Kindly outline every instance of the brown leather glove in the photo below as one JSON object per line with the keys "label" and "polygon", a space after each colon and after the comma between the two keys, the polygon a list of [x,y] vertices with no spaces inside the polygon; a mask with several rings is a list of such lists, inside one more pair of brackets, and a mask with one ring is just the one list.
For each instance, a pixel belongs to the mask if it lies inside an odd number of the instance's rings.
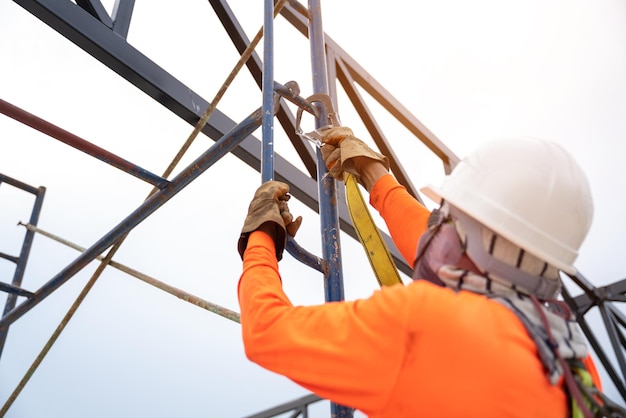
{"label": "brown leather glove", "polygon": [[389,171],[389,163],[386,157],[374,151],[370,148],[362,141],[354,136],[352,130],[346,127],[335,127],[322,132],[321,139],[324,145],[320,148],[323,158],[331,176],[336,179],[343,181],[344,177],[343,172],[348,172],[355,175],[359,179],[360,173],[358,173],[352,160],[355,157],[366,157],[381,162]]}
{"label": "brown leather glove", "polygon": [[238,249],[239,253],[242,258],[247,246],[249,235],[266,222],[273,222],[276,226],[276,231],[273,237],[276,245],[276,256],[278,260],[282,260],[282,254],[284,250],[286,242],[286,231],[289,235],[294,236],[299,228],[303,218],[300,216],[294,220],[288,208],[287,202],[290,198],[288,185],[284,183],[276,181],[268,181],[258,188],[249,206],[247,216],[244,223],[238,243]]}

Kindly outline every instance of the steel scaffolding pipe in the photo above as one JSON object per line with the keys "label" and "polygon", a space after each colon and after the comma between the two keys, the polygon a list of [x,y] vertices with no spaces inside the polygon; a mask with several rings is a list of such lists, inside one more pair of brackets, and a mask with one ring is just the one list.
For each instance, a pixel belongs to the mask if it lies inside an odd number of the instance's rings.
{"label": "steel scaffolding pipe", "polygon": [[[15,308],[17,301],[18,295],[27,296],[29,299],[34,297],[34,293],[21,289],[23,279],[27,263],[34,239],[34,232],[28,230],[23,241],[19,256],[12,258],[16,265],[11,285],[10,283],[3,286],[5,290],[9,291],[3,311],[3,316]],[[42,186],[37,188],[5,175],[0,174],[0,184],[5,183],[34,195],[35,199],[29,222],[34,225],[37,225],[45,196],[46,188]],[[8,332],[8,327],[4,327],[0,329],[0,356],[4,348]]]}
{"label": "steel scaffolding pipe", "polygon": [[0,112],[11,118],[62,142],[74,148],[90,155],[104,162],[155,186],[159,188],[163,188],[168,184],[167,180],[144,169],[90,142],[20,108],[1,99],[0,100]]}

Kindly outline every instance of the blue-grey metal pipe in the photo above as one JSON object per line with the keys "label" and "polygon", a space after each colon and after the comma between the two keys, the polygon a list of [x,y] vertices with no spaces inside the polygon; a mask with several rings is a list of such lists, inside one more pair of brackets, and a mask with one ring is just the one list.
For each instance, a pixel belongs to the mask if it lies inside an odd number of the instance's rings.
{"label": "blue-grey metal pipe", "polygon": [[[325,293],[326,301],[339,301],[344,300],[344,295],[340,241],[340,229],[337,205],[337,188],[335,180],[327,174],[327,170],[319,148],[317,148],[317,165],[319,205],[323,252],[323,258],[328,264],[328,269],[325,275]],[[329,90],[328,86],[324,34],[322,25],[320,0],[309,0],[309,35],[312,65],[313,85],[314,94],[321,93],[328,94]],[[331,416],[339,418],[349,418],[353,416],[353,409],[331,402]],[[326,115],[321,112],[316,120],[316,127],[326,126]]]}
{"label": "blue-grey metal pipe", "polygon": [[223,136],[212,146],[179,174],[165,187],[154,194],[109,232],[35,292],[34,296],[26,300],[6,314],[0,321],[0,330],[5,329],[16,320],[26,313],[82,269],[104,251],[127,234],[135,227],[199,176],[225,155],[236,147],[243,140],[257,129],[261,123],[262,117],[262,109],[259,109]]}
{"label": "blue-grey metal pipe", "polygon": [[286,249],[290,255],[300,262],[320,272],[325,274],[326,270],[325,266],[328,265],[322,259],[316,256],[303,248],[297,243],[293,237],[287,236]]}
{"label": "blue-grey metal pipe", "polygon": [[[317,152],[318,162],[318,186],[323,252],[323,258],[329,263],[328,274],[326,281],[326,301],[338,301],[344,299],[342,269],[339,240],[339,224],[337,206],[337,193],[335,180],[327,174],[327,170],[319,148]],[[309,0],[310,17],[309,32],[311,51],[313,82],[314,93],[328,94],[328,86],[324,45],[324,35],[321,20],[321,9],[319,0]],[[327,124],[323,109],[320,109],[319,115],[316,121],[316,128]]]}
{"label": "blue-grey metal pipe", "polygon": [[[274,91],[287,98],[298,99],[292,93],[296,93],[274,81],[274,39],[273,35],[274,11],[274,2],[270,0],[265,0],[264,7],[264,53],[262,83],[263,108],[262,129],[261,174],[263,183],[274,179],[274,134],[273,130],[274,124]],[[288,253],[302,263],[324,273],[323,261],[300,246],[293,237],[288,236],[286,246]],[[292,86],[297,89],[299,95],[299,88]]]}
{"label": "blue-grey metal pipe", "polygon": [[318,112],[317,108],[310,103],[305,97],[299,96],[300,92],[300,89],[298,85],[295,81],[290,81],[283,85],[277,82],[274,82],[274,91],[282,97],[306,111],[312,115],[317,116]]}
{"label": "blue-grey metal pipe", "polygon": [[264,24],[263,29],[264,43],[262,85],[263,108],[262,127],[262,137],[261,170],[262,182],[270,181],[274,179],[273,141],[274,113],[274,58],[273,60],[274,50],[273,26],[274,20],[274,2],[271,0],[264,0]]}

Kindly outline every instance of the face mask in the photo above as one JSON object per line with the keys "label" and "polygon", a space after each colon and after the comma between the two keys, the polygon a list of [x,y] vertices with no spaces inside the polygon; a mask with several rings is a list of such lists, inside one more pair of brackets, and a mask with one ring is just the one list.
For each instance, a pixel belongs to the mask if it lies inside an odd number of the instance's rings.
{"label": "face mask", "polygon": [[440,286],[445,286],[437,274],[440,267],[444,265],[450,265],[479,274],[481,273],[472,262],[465,254],[465,248],[459,237],[455,227],[451,218],[443,215],[439,210],[434,210],[429,221],[430,228],[422,236],[419,242],[412,280],[423,279]]}
{"label": "face mask", "polygon": [[[493,257],[482,244],[480,224],[452,206],[448,206],[446,211],[450,214],[445,216],[441,210],[434,210],[429,219],[429,230],[420,238],[412,280],[423,279],[440,286],[445,285],[438,275],[439,268],[445,265],[453,266],[458,269],[493,278],[501,277],[507,283],[528,294],[533,294],[543,300],[554,298],[560,286],[560,280],[548,280],[544,278],[526,273]],[[466,231],[465,242],[461,241],[454,223],[458,220]]]}

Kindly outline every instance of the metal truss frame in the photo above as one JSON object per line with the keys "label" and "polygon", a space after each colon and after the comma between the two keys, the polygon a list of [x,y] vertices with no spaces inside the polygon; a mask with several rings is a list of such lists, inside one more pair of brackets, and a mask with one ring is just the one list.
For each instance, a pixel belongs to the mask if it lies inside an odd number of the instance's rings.
{"label": "metal truss frame", "polygon": [[[261,141],[250,134],[262,124],[261,108],[238,124],[216,109],[200,131],[215,141],[214,145],[174,178],[167,179],[149,172],[1,100],[0,112],[5,114],[154,185],[156,192],[124,220],[49,281],[18,305],[7,302],[0,326],[2,346],[10,325],[107,249],[121,242],[126,234],[223,156],[230,153],[261,173]],[[191,125],[197,124],[209,102],[171,75],[126,41],[135,0],[117,0],[110,16],[99,0],[13,0],[19,5]],[[336,97],[338,81],[381,152],[389,157],[391,168],[398,181],[417,199],[421,199],[394,152],[393,144],[388,141],[357,87],[368,93],[441,161],[445,172],[449,173],[460,159],[326,34],[324,40],[326,63],[331,97]],[[597,289],[580,274],[569,278],[584,291],[581,296],[573,297],[565,288],[564,299],[574,311],[585,334],[622,397],[626,400],[624,381],[626,366],[623,351],[626,341],[621,327],[626,326],[626,318],[612,303],[626,301],[626,280]],[[274,114],[304,164],[304,173],[278,154],[274,155],[275,179],[288,183],[293,196],[316,212],[320,213],[317,183],[317,166],[315,153],[309,143],[296,134],[295,117],[286,105],[285,100],[304,107],[306,101],[300,97],[298,86],[291,82],[284,85],[274,83]],[[242,55],[250,43],[236,17],[225,0],[208,0],[238,52]],[[599,307],[619,368],[618,372],[583,316],[593,307]],[[305,36],[309,36],[310,10],[295,0],[289,0],[279,14]],[[306,416],[306,406],[320,398],[306,397],[253,416],[271,417],[289,411]],[[351,237],[357,238],[344,201],[341,197],[337,202],[340,228]],[[254,52],[245,64],[258,86],[262,87],[263,64]],[[395,248],[389,236],[382,232],[399,269],[410,276],[411,270]],[[9,301],[15,298],[15,292],[21,292],[21,282],[14,279],[13,285],[4,284],[0,289],[9,293]],[[321,271],[325,267],[315,260],[309,264]],[[28,247],[32,236],[27,234],[23,249]],[[19,259],[25,264],[26,258],[23,252]],[[32,193],[35,189],[28,186],[24,189]],[[43,197],[41,187],[37,192]],[[7,181],[4,175],[0,181]]]}
{"label": "metal truss frame", "polygon": [[[0,282],[0,291],[6,292],[8,295],[4,308],[3,315],[5,315],[17,305],[17,296],[33,297],[34,294],[22,288],[22,283],[25,271],[35,234],[31,231],[26,231],[19,256],[0,253],[0,258],[7,260],[15,264],[14,274],[11,283]],[[33,207],[29,221],[31,225],[37,225],[42,208],[43,202],[45,196],[46,188],[42,186],[38,187],[31,186],[8,176],[0,174],[0,185],[5,184],[22,190],[35,196]],[[0,329],[0,354],[2,351],[7,337],[8,329]]]}

